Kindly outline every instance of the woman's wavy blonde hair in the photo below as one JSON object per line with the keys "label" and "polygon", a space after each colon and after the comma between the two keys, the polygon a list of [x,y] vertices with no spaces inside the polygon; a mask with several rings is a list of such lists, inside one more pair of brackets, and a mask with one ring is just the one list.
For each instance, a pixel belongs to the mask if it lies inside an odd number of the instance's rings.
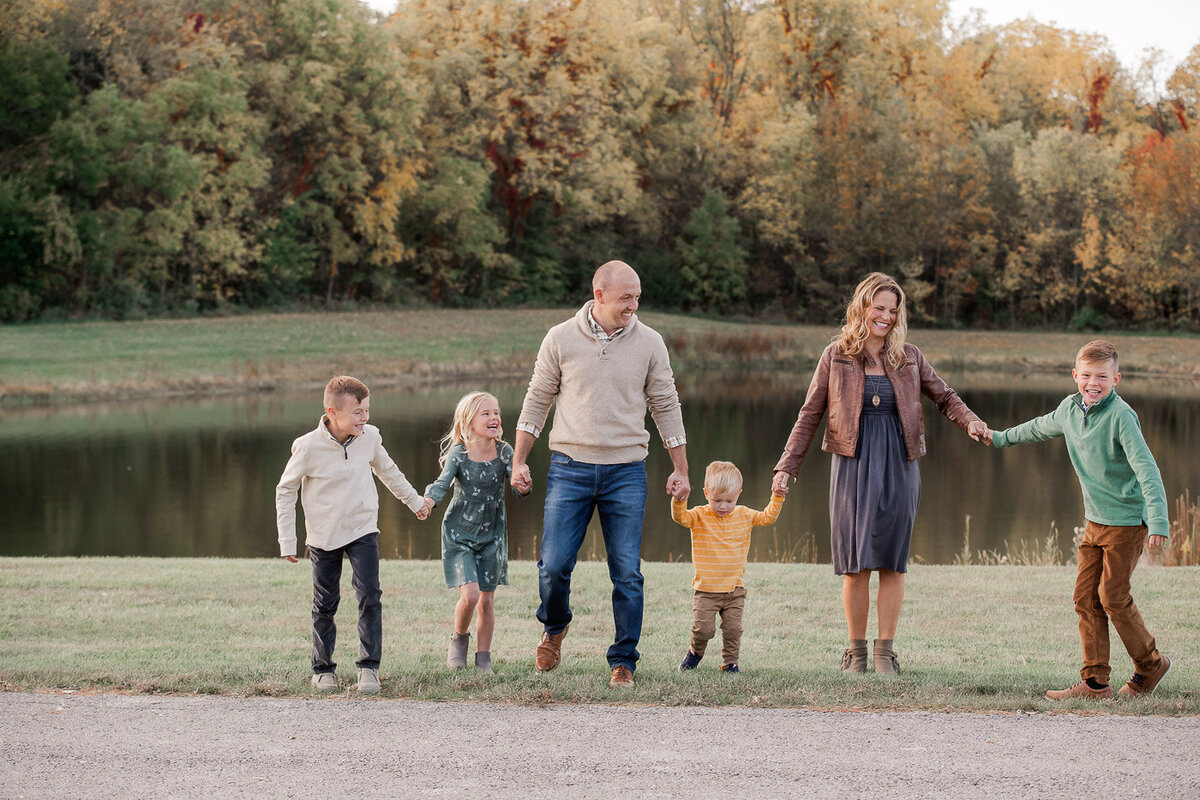
{"label": "woman's wavy blonde hair", "polygon": [[873,272],[866,276],[857,286],[846,310],[845,321],[840,333],[833,340],[846,355],[858,355],[863,352],[870,333],[865,317],[877,294],[882,291],[894,292],[898,300],[896,321],[885,340],[884,350],[888,361],[896,369],[905,361],[904,349],[907,333],[906,296],[897,281],[889,275],[879,272]]}
{"label": "woman's wavy blonde hair", "polygon": [[[472,436],[470,428],[473,420],[484,401],[490,399],[499,403],[492,394],[482,391],[474,391],[463,396],[456,405],[451,429],[441,440],[441,449],[439,459],[439,464],[444,467],[449,456],[449,452],[455,445],[462,444],[469,449],[471,444]],[[502,426],[496,439],[502,443],[503,430]]]}

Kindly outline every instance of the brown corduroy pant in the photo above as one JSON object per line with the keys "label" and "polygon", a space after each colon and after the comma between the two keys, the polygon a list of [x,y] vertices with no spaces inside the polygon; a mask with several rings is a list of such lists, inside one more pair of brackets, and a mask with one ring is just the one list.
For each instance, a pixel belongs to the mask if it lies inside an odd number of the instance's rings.
{"label": "brown corduroy pant", "polygon": [[1080,677],[1107,684],[1110,676],[1110,619],[1131,658],[1136,671],[1143,675],[1153,674],[1161,663],[1156,644],[1130,594],[1131,575],[1146,544],[1147,526],[1107,526],[1088,521],[1078,549],[1078,570],[1074,596],[1084,661]]}

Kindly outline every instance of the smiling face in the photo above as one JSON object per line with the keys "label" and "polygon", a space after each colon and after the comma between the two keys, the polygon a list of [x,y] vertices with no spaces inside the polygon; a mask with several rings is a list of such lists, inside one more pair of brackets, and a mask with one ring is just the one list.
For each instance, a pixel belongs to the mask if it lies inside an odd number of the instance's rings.
{"label": "smiling face", "polygon": [[704,494],[708,501],[709,507],[717,517],[726,517],[733,511],[741,494],[741,490],[710,490],[705,487]]}
{"label": "smiling face", "polygon": [[870,338],[880,340],[885,339],[894,326],[898,318],[899,298],[892,290],[881,290],[873,296],[870,306],[866,310],[865,319]]}
{"label": "smiling face", "polygon": [[1071,373],[1082,396],[1083,402],[1089,406],[1105,398],[1111,393],[1121,377],[1114,361],[1093,362],[1082,359],[1078,359]]}
{"label": "smiling face", "polygon": [[502,436],[501,415],[498,403],[494,397],[488,396],[482,400],[470,424],[470,432],[473,440],[485,440],[494,441]]}
{"label": "smiling face", "polygon": [[622,263],[604,273],[594,290],[595,303],[592,308],[592,315],[596,322],[608,333],[630,324],[638,308],[641,294],[640,280],[633,268]]}
{"label": "smiling face", "polygon": [[352,394],[339,394],[334,399],[334,404],[326,409],[328,420],[328,429],[335,439],[343,443],[351,436],[361,436],[369,419],[370,396],[357,400]]}

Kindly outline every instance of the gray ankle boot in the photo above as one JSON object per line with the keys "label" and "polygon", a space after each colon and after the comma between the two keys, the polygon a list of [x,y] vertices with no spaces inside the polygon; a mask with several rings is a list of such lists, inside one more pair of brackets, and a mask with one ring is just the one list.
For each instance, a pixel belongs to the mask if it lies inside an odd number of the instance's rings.
{"label": "gray ankle boot", "polygon": [[470,633],[459,634],[455,632],[451,636],[448,651],[447,662],[447,666],[452,669],[461,669],[467,666],[466,656],[470,638]]}
{"label": "gray ankle boot", "polygon": [[867,643],[865,639],[850,641],[850,646],[843,651],[841,665],[841,671],[850,672],[862,673],[867,671]]}
{"label": "gray ankle boot", "polygon": [[879,674],[892,674],[897,675],[901,672],[896,654],[892,647],[893,639],[874,639],[873,649],[874,671]]}
{"label": "gray ankle boot", "polygon": [[477,670],[483,674],[494,674],[492,664],[490,651],[477,651],[475,655],[475,665]]}

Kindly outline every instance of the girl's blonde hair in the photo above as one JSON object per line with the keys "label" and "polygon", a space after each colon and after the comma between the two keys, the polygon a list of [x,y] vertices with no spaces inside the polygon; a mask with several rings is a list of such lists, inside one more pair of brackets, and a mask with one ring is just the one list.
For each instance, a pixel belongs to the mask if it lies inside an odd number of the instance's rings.
{"label": "girl's blonde hair", "polygon": [[846,310],[845,321],[840,333],[833,340],[846,355],[858,355],[863,352],[870,334],[866,317],[876,295],[883,290],[896,294],[898,302],[896,320],[885,340],[884,355],[895,369],[903,364],[905,356],[904,350],[907,334],[906,296],[897,281],[890,276],[880,272],[872,272],[858,284]]}
{"label": "girl's blonde hair", "polygon": [[[441,439],[441,450],[439,458],[439,464],[444,467],[449,455],[449,451],[456,445],[461,444],[469,449],[471,444],[472,436],[470,429],[473,420],[485,400],[492,400],[498,402],[492,394],[482,391],[474,391],[463,396],[456,405],[451,430]],[[503,429],[501,428],[496,439],[502,443]]]}

